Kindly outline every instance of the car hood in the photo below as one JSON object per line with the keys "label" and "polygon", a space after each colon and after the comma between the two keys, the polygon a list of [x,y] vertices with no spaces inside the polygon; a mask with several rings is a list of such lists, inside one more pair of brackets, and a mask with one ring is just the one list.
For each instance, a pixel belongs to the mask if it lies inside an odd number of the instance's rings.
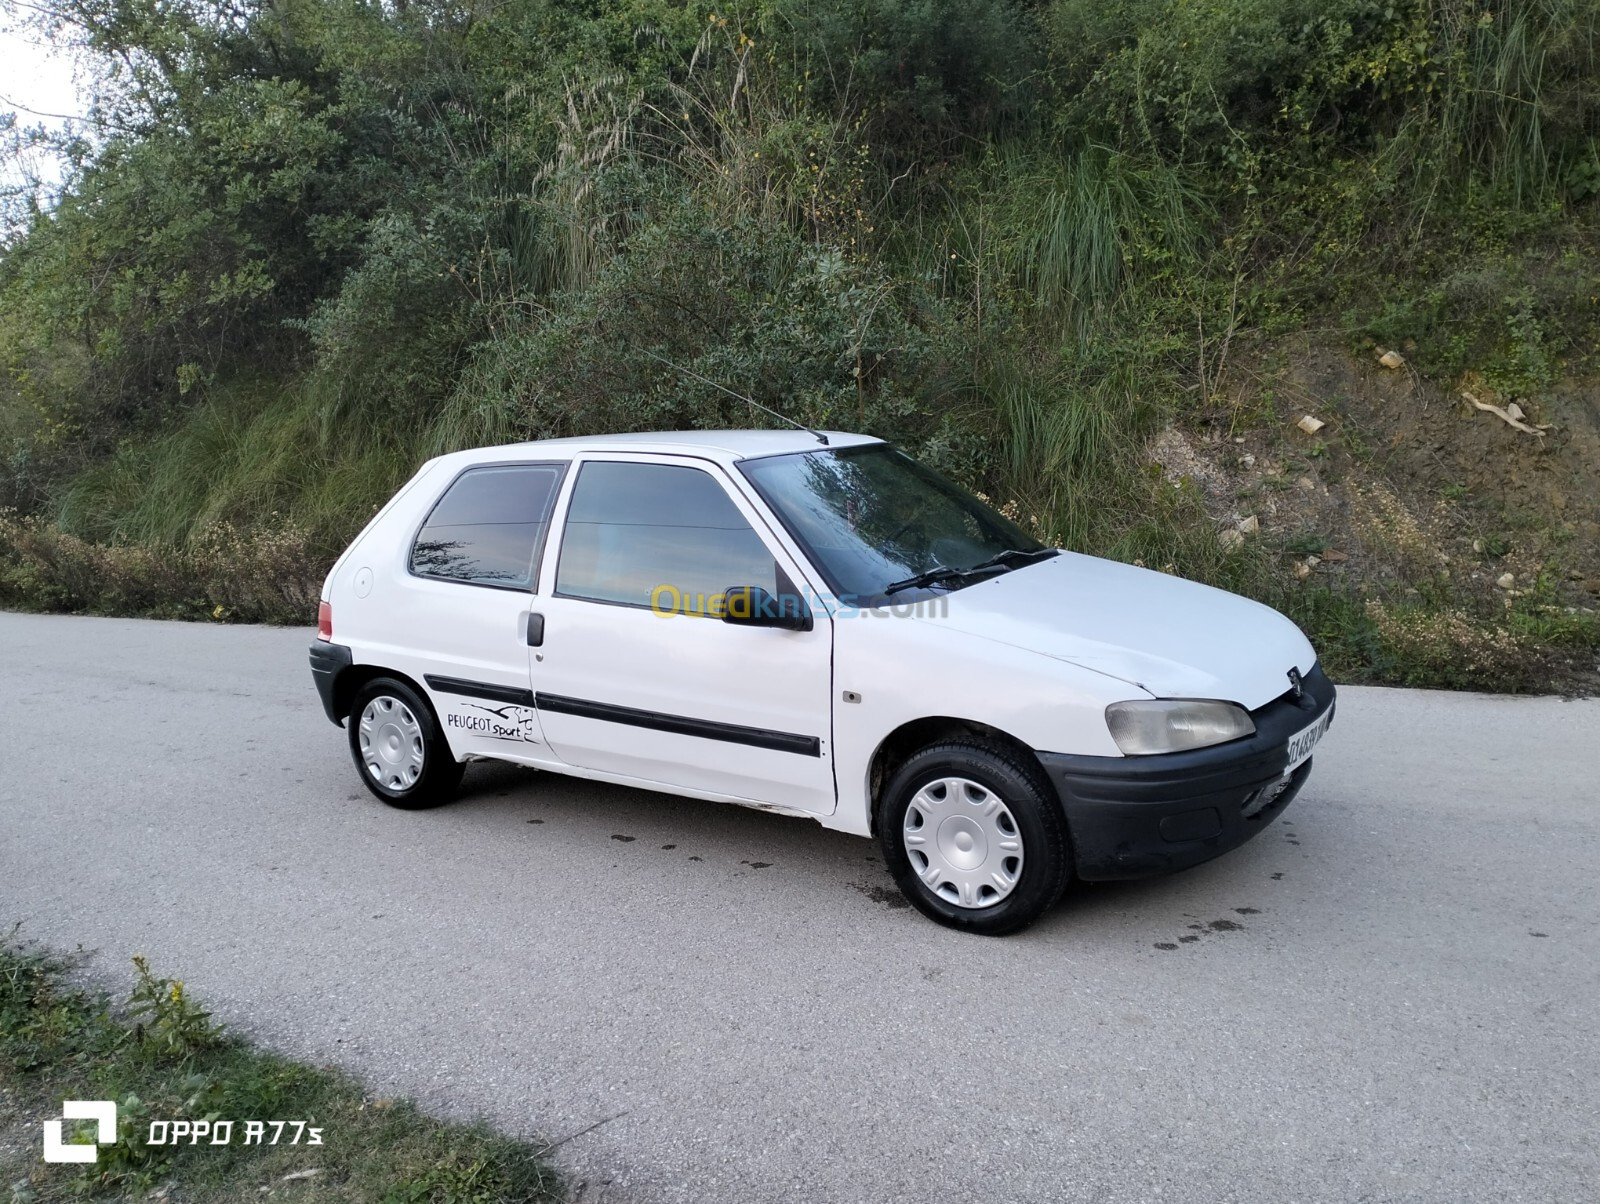
{"label": "car hood", "polygon": [[1290,689],[1289,669],[1309,673],[1317,659],[1311,645],[1291,621],[1269,607],[1231,593],[1155,571],[1070,552],[948,593],[946,614],[935,611],[926,621],[1060,659],[1127,682],[1157,697],[1223,699],[1255,710]]}

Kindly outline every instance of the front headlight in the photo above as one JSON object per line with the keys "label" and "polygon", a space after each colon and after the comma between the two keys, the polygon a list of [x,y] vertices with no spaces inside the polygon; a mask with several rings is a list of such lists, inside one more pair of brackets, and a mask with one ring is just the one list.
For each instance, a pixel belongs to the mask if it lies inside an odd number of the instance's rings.
{"label": "front headlight", "polygon": [[1145,700],[1113,703],[1106,707],[1106,719],[1111,735],[1124,755],[1131,756],[1174,752],[1206,747],[1254,734],[1254,722],[1243,708],[1231,702],[1196,700]]}

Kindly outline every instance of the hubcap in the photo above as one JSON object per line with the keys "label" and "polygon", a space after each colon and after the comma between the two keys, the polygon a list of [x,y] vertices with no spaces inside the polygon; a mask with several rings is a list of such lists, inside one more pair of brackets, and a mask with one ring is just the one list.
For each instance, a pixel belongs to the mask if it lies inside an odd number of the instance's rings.
{"label": "hubcap", "polygon": [[1024,852],[1020,833],[1010,811],[996,794],[971,779],[952,777],[933,781],[920,788],[906,810],[902,838],[913,869],[930,890],[955,906],[975,910],[992,907],[1010,895],[1021,875]]}
{"label": "hubcap", "polygon": [[402,791],[414,785],[421,775],[424,762],[424,746],[421,726],[410,708],[397,698],[381,694],[370,701],[361,714],[358,727],[359,740],[364,765],[375,780],[389,790]]}

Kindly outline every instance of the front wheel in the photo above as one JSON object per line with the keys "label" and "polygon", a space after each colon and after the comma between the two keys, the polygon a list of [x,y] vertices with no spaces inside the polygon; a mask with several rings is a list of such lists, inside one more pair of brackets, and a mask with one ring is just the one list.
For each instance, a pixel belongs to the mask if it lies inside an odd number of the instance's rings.
{"label": "front wheel", "polygon": [[407,810],[428,808],[448,802],[458,787],[465,767],[455,760],[428,704],[408,685],[392,678],[378,678],[364,685],[353,700],[347,723],[351,754],[364,783],[373,794],[391,806]]}
{"label": "front wheel", "polygon": [[1034,922],[1063,892],[1070,872],[1066,833],[1061,811],[1038,770],[1003,748],[972,743],[950,741],[918,751],[898,768],[883,792],[877,819],[878,835],[888,867],[908,900],[926,915],[944,925],[986,935],[1008,935]]}

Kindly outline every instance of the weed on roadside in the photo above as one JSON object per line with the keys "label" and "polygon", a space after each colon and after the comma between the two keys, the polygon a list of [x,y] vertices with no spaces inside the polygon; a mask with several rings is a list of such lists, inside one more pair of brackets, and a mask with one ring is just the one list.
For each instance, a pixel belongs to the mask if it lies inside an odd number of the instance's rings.
{"label": "weed on roadside", "polygon": [[[71,962],[17,941],[15,930],[0,946],[0,1183],[8,1184],[10,1204],[43,1204],[84,1198],[182,1200],[189,1204],[292,1199],[298,1204],[357,1201],[363,1204],[538,1204],[562,1199],[562,1187],[534,1144],[473,1126],[434,1121],[407,1102],[373,1097],[348,1075],[270,1054],[217,1024],[180,982],[158,976],[143,957],[135,957],[135,986],[126,1005],[72,983]],[[112,1100],[117,1104],[117,1141],[100,1147],[94,1164],[45,1164],[40,1153],[41,1122],[60,1117],[63,1099]],[[152,1121],[234,1122],[229,1141],[150,1144]],[[66,1122],[66,1141],[93,1141],[93,1128]],[[247,1144],[244,1135],[247,1121],[265,1121],[265,1136]],[[272,1142],[275,1121],[288,1122]],[[321,1143],[308,1140],[314,1127]]]}

